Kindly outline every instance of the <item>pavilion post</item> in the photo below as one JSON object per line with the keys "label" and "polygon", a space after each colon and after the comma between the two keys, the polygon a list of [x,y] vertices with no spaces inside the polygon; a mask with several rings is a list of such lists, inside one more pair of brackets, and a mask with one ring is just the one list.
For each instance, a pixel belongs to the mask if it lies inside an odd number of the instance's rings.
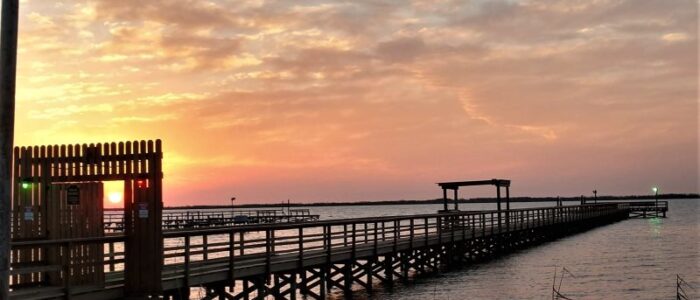
{"label": "pavilion post", "polygon": [[445,188],[443,188],[443,197],[444,207],[444,211],[447,211],[448,209],[447,191],[447,189]]}
{"label": "pavilion post", "polygon": [[11,235],[10,231],[11,205],[11,175],[12,150],[14,146],[14,127],[17,52],[19,0],[2,0],[2,6],[0,30],[0,157],[0,299],[9,299],[10,243]]}
{"label": "pavilion post", "polygon": [[498,225],[499,233],[501,232],[501,224],[502,220],[501,211],[501,190],[500,185],[496,185],[497,191],[497,206],[498,218],[497,216],[498,221]]}
{"label": "pavilion post", "polygon": [[505,186],[506,190],[506,228],[509,229],[510,229],[510,198],[509,185]]}
{"label": "pavilion post", "polygon": [[458,188],[455,188],[454,191],[454,196],[455,200],[454,207],[455,210],[458,210],[458,203],[459,199],[458,192]]}

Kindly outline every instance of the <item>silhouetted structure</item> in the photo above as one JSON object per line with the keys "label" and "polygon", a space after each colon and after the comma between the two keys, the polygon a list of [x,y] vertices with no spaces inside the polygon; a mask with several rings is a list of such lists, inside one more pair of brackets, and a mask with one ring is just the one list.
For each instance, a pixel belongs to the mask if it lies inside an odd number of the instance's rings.
{"label": "silhouetted structure", "polygon": [[449,212],[447,190],[454,190],[454,209],[455,211],[459,210],[458,206],[459,200],[459,187],[492,185],[496,187],[497,197],[497,206],[499,225],[502,218],[501,214],[501,188],[504,187],[506,192],[506,222],[509,222],[510,200],[510,194],[509,190],[511,181],[504,179],[493,179],[489,180],[464,181],[454,182],[443,182],[438,184],[443,190],[443,199],[444,207],[442,212]]}
{"label": "silhouetted structure", "polygon": [[[14,149],[12,219],[12,269],[11,286],[18,287],[49,285],[61,287],[65,296],[73,293],[72,285],[82,285],[89,284],[101,287],[106,284],[103,272],[104,248],[100,243],[59,242],[90,239],[104,241],[102,181],[124,181],[124,252],[120,262],[125,264],[122,284],[124,289],[122,296],[141,297],[160,294],[163,258],[162,229],[162,149],[160,140],[119,143],[23,147]],[[23,241],[45,240],[34,245],[16,246]]]}
{"label": "silhouetted structure", "polygon": [[[628,218],[631,212],[629,204],[625,202],[508,210],[504,223],[499,209],[484,211],[444,211],[434,214],[349,219],[326,221],[195,228],[163,231],[161,151],[160,141],[130,143],[16,148],[14,155],[12,258],[12,299],[139,299],[156,298],[189,299],[191,287],[204,288],[207,298],[243,299],[273,297],[277,299],[295,299],[298,293],[313,299],[324,299],[331,289],[338,288],[350,296],[354,284],[372,291],[374,279],[390,286],[394,281],[495,257],[510,251]],[[102,183],[105,179],[125,181],[124,233],[105,235],[103,231]],[[499,200],[501,187],[505,187],[508,200],[510,180],[495,179],[486,181],[442,183],[443,190],[456,190],[462,186],[489,184],[497,186]]]}

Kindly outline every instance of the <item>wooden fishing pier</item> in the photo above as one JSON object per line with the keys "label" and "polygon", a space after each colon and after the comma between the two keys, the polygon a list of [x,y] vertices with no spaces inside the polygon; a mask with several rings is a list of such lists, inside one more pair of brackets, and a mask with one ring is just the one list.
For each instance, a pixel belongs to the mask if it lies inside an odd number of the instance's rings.
{"label": "wooden fishing pier", "polygon": [[[348,294],[356,288],[366,288],[370,293],[375,282],[390,285],[396,280],[438,271],[457,265],[488,259],[511,251],[627,218],[630,210],[625,203],[524,209],[510,210],[510,222],[498,222],[498,211],[458,212],[408,216],[353,219],[302,223],[251,225],[223,228],[167,231],[163,233],[163,263],[159,280],[141,283],[155,286],[155,292],[139,296],[160,295],[174,299],[189,299],[191,287],[203,287],[208,298],[241,299],[260,299],[269,296],[276,299],[296,299],[299,294],[315,299],[323,299],[331,289],[339,289]],[[119,235],[107,237],[15,242],[11,246],[16,250],[44,248],[51,253],[61,253],[60,258],[52,264],[17,265],[11,272],[16,279],[25,276],[38,280],[56,278],[53,284],[32,283],[23,287],[21,279],[11,293],[12,299],[49,299],[59,297],[74,299],[120,299],[127,296],[124,265],[129,258],[123,249],[129,237]],[[76,255],[76,250],[95,246],[105,250],[101,260],[87,260]],[[84,278],[85,273],[98,277],[97,281]]]}
{"label": "wooden fishing pier", "polygon": [[[375,284],[391,285],[397,280],[402,280],[496,257],[505,253],[628,218],[637,208],[649,206],[623,202],[517,209],[509,209],[509,181],[501,179],[440,184],[444,191],[445,209],[433,214],[231,226],[165,229],[161,195],[161,146],[159,141],[143,142],[130,143],[18,148],[15,152],[13,192],[11,299],[145,299],[149,298],[188,299],[200,291],[202,299],[295,299],[302,296],[313,299],[324,299],[333,290],[342,291],[347,297],[360,288],[371,293]],[[499,210],[471,211],[447,210],[447,190],[454,189],[456,199],[458,187],[477,185],[494,185],[497,189]],[[124,231],[105,234],[101,182],[107,180],[123,180],[125,184]],[[501,188],[506,188],[506,210],[501,209]]]}

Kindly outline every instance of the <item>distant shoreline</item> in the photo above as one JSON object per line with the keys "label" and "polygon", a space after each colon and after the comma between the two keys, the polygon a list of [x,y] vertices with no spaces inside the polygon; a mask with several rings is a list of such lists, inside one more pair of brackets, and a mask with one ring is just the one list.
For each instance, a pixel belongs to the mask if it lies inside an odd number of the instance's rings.
{"label": "distant shoreline", "polygon": [[[303,207],[346,206],[362,206],[385,205],[442,204],[444,199],[440,199],[414,200],[389,200],[371,201],[349,202],[332,202],[298,203],[277,203],[255,204],[246,204],[234,205],[234,208],[257,208],[288,207]],[[580,197],[512,197],[509,202],[555,202],[559,199],[565,202],[579,202],[582,198]],[[628,196],[598,196],[597,201],[613,201],[636,200],[652,200],[656,198],[652,195],[632,195]],[[164,209],[204,209],[231,208],[231,205],[193,205],[189,206],[168,206]],[[678,199],[696,199],[700,198],[700,194],[661,194],[657,197],[661,200]],[[497,198],[473,198],[469,199],[460,199],[459,204],[476,203],[496,203]],[[583,197],[587,201],[594,201],[593,197]],[[452,199],[448,203],[455,203]]]}

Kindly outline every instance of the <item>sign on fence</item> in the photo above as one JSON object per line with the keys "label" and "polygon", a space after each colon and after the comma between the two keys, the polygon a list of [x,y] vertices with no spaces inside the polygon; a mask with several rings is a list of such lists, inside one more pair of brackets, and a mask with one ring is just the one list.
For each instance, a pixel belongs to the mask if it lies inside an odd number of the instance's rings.
{"label": "sign on fence", "polygon": [[70,185],[67,189],[67,201],[68,205],[79,205],[80,203],[80,188],[76,185]]}

